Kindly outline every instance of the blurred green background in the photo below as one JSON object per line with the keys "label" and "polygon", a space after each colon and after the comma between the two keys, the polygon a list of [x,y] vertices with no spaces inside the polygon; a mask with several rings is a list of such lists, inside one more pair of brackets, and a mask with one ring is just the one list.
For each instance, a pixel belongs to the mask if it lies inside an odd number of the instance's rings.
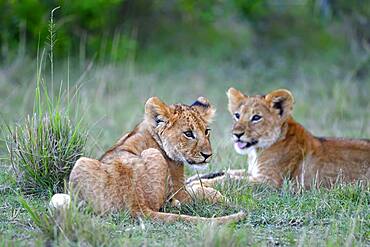
{"label": "blurred green background", "polygon": [[24,0],[20,1],[0,0],[0,31],[1,53],[3,57],[21,45],[34,55],[40,43],[42,47],[47,42],[50,13],[53,8],[60,6],[59,10],[55,11],[55,20],[58,40],[55,45],[55,53],[63,56],[81,54],[88,56],[98,56],[118,60],[127,58],[128,54],[139,47],[140,49],[156,46],[167,50],[180,50],[190,52],[199,47],[207,47],[220,43],[225,46],[233,46],[235,41],[245,47],[283,49],[288,53],[297,53],[297,48],[309,52],[316,49],[331,49],[340,46],[347,48],[368,45],[370,38],[370,2],[360,0],[269,0],[151,0],[82,0],[78,1]]}
{"label": "blurred green background", "polygon": [[[230,134],[223,129],[230,127],[231,122],[227,112],[225,92],[229,86],[233,86],[249,94],[262,93],[281,87],[289,88],[296,97],[295,117],[316,134],[361,137],[369,137],[370,47],[370,1],[324,0],[202,0],[111,0],[49,1],[26,0],[20,1],[0,0],[0,35],[1,39],[0,82],[0,105],[3,118],[17,121],[32,110],[35,81],[39,77],[53,94],[57,94],[59,89],[78,88],[79,109],[84,112],[84,122],[103,136],[89,135],[97,139],[91,149],[99,148],[97,156],[117,139],[121,133],[132,128],[133,124],[141,119],[143,102],[154,94],[169,103],[181,102],[190,104],[199,95],[207,96],[218,109],[218,117],[214,127],[217,139],[228,138]],[[53,41],[50,41],[50,22],[51,10],[59,6],[54,12]],[[53,44],[53,73],[51,73],[51,48]]]}

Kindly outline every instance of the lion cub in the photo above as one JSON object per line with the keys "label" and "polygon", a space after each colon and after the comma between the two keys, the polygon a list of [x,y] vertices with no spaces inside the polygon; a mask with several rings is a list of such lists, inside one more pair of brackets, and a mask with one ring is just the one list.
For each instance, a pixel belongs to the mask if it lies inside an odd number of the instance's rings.
{"label": "lion cub", "polygon": [[284,178],[296,180],[301,187],[309,188],[313,185],[330,187],[337,182],[349,182],[362,181],[367,184],[370,179],[370,140],[361,139],[328,138],[315,137],[291,117],[294,101],[293,95],[288,90],[280,89],[265,95],[247,96],[234,88],[230,88],[227,93],[229,102],[228,108],[234,119],[232,133],[236,152],[242,155],[248,155],[248,170],[229,170],[209,180],[207,175],[203,177],[203,184],[210,186],[217,181],[224,180],[225,176],[240,179],[246,177],[249,181],[261,183],[266,182],[278,187],[282,186]]}
{"label": "lion cub", "polygon": [[96,212],[101,213],[127,209],[135,216],[142,215],[165,221],[184,220],[193,222],[210,220],[215,222],[222,223],[239,220],[244,217],[244,213],[209,219],[205,218],[159,212],[167,199],[171,198],[177,203],[188,202],[194,197],[216,202],[223,199],[220,193],[212,188],[203,187],[197,184],[186,186],[184,180],[184,163],[193,166],[203,166],[208,163],[212,155],[212,151],[209,138],[210,134],[209,124],[214,116],[215,110],[205,98],[201,97],[191,106],[181,104],[167,105],[158,98],[154,97],[146,101],[144,120],[134,128],[134,130],[125,135],[98,160],[87,158],[80,158],[76,163],[70,175],[70,185],[81,199],[90,203]]}

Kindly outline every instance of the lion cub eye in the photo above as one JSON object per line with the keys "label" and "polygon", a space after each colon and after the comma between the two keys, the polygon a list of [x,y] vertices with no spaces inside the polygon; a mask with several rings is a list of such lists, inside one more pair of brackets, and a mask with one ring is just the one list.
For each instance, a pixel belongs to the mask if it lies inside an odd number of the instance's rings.
{"label": "lion cub eye", "polygon": [[186,131],[182,133],[188,138],[193,139],[195,138],[195,137],[192,131],[188,130],[190,131]]}
{"label": "lion cub eye", "polygon": [[255,114],[257,115],[253,115],[253,117],[251,119],[252,122],[257,122],[261,120],[262,118],[262,116]]}
{"label": "lion cub eye", "polygon": [[205,135],[208,136],[210,133],[211,129],[207,128],[205,131]]}
{"label": "lion cub eye", "polygon": [[240,118],[240,114],[237,112],[235,113],[234,114],[234,118],[237,120],[241,119]]}

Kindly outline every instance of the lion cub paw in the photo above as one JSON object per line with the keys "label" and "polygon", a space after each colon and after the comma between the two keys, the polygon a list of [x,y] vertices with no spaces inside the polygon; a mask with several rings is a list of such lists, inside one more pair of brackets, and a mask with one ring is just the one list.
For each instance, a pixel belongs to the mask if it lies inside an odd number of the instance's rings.
{"label": "lion cub paw", "polygon": [[181,202],[179,200],[172,198],[171,201],[171,206],[173,207],[180,208],[181,206]]}
{"label": "lion cub paw", "polygon": [[188,191],[192,197],[197,199],[206,200],[212,203],[217,203],[227,201],[227,199],[218,191],[210,187],[206,187],[196,184],[188,188]]}

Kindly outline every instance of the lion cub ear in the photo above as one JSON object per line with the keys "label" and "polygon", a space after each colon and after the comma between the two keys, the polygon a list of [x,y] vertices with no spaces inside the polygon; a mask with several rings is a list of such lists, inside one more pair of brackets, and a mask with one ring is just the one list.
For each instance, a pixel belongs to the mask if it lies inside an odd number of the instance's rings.
{"label": "lion cub ear", "polygon": [[146,121],[154,126],[156,126],[167,121],[170,118],[171,114],[170,108],[162,101],[157,97],[152,97],[147,100],[147,101],[145,105],[145,119]]}
{"label": "lion cub ear", "polygon": [[245,95],[241,92],[236,89],[231,87],[232,88],[229,88],[226,94],[227,94],[228,100],[228,108],[229,112],[233,115],[240,107],[240,106],[244,100],[248,98],[249,97]]}
{"label": "lion cub ear", "polygon": [[204,97],[200,97],[190,106],[196,109],[208,123],[211,123],[216,112],[216,109],[210,104],[208,99]]}
{"label": "lion cub ear", "polygon": [[292,94],[289,90],[283,89],[279,89],[270,93],[265,96],[265,99],[272,109],[276,111],[280,117],[284,119],[288,117],[292,112],[294,102],[294,98]]}

